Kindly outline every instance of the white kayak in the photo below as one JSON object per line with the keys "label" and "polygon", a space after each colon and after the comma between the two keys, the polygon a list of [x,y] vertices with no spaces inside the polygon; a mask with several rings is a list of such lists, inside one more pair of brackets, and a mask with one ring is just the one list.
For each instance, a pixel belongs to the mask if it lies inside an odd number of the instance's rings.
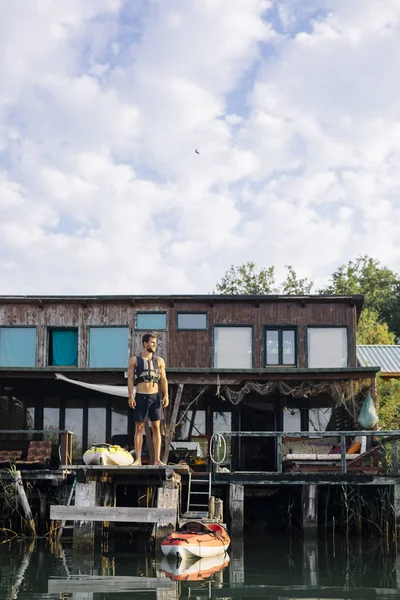
{"label": "white kayak", "polygon": [[86,465],[100,465],[113,466],[117,465],[122,466],[126,466],[131,465],[134,461],[133,456],[125,449],[117,445],[104,444],[95,444],[88,448],[83,455],[83,460]]}

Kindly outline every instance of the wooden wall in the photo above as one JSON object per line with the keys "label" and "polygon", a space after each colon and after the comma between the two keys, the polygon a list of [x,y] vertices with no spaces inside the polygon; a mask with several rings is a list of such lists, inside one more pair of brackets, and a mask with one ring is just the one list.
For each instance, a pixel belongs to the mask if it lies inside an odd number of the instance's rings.
{"label": "wooden wall", "polygon": [[[143,332],[135,329],[136,313],[142,311],[158,311],[167,312],[167,331],[158,332],[159,346],[158,354],[166,360],[167,366],[174,367],[211,368],[213,359],[213,327],[217,325],[253,325],[253,340],[254,368],[264,367],[264,327],[274,325],[293,325],[298,327],[299,351],[299,367],[306,367],[306,325],[330,326],[335,325],[348,327],[349,347],[349,366],[356,366],[356,306],[347,300],[330,302],[308,299],[301,301],[286,300],[272,301],[250,301],[218,300],[210,296],[210,300],[195,301],[196,299],[174,302],[170,299],[153,301],[146,299],[100,301],[102,299],[77,301],[30,301],[14,303],[0,301],[0,326],[37,326],[37,367],[47,366],[48,344],[47,327],[79,327],[79,350],[78,367],[87,367],[88,331],[90,326],[128,326],[130,330],[130,354],[140,351]],[[206,312],[208,316],[208,329],[204,331],[178,331],[176,325],[177,312]]]}

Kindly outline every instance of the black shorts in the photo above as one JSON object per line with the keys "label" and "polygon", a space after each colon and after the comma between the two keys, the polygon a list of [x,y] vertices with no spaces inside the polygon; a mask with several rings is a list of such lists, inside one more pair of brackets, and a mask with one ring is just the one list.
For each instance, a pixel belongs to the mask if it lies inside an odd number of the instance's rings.
{"label": "black shorts", "polygon": [[147,394],[140,393],[136,393],[135,399],[136,403],[136,406],[134,410],[134,417],[135,421],[143,422],[147,421],[146,420],[148,416],[151,422],[160,420],[161,416],[161,404],[160,397],[159,393]]}

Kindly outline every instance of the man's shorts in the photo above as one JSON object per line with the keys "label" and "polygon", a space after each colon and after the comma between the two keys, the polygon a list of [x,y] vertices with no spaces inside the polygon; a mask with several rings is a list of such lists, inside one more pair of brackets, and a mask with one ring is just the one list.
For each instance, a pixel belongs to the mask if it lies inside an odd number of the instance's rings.
{"label": "man's shorts", "polygon": [[135,399],[136,403],[136,406],[134,410],[134,417],[135,421],[143,422],[147,421],[146,420],[148,416],[151,422],[155,421],[160,420],[161,416],[161,404],[160,397],[159,393],[147,394],[140,393],[136,393]]}

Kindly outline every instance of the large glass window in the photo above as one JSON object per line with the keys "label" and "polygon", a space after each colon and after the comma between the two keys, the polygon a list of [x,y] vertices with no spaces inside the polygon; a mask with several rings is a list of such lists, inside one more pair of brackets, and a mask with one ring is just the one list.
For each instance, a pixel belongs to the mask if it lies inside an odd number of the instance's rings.
{"label": "large glass window", "polygon": [[308,330],[308,367],[313,368],[340,368],[347,367],[348,363],[348,352],[347,331],[347,327],[332,327],[322,328],[310,327]]}
{"label": "large glass window", "polygon": [[89,367],[126,367],[128,362],[128,337],[129,331],[128,327],[90,327],[89,334]]}
{"label": "large glass window", "polygon": [[48,364],[51,366],[78,366],[78,329],[54,329],[49,331],[49,357]]}
{"label": "large glass window", "polygon": [[36,327],[2,327],[0,330],[0,366],[5,367],[32,367],[36,366]]}
{"label": "large glass window", "polygon": [[177,318],[177,330],[207,330],[207,313],[178,313]]}
{"label": "large glass window", "polygon": [[267,328],[265,338],[266,342],[265,359],[266,366],[281,365],[286,365],[288,366],[296,364],[296,346],[295,341],[296,337],[294,328]]}
{"label": "large glass window", "polygon": [[217,326],[214,330],[214,368],[220,368],[241,369],[252,368],[252,327],[224,326]]}
{"label": "large glass window", "polygon": [[54,398],[46,398],[44,402],[43,415],[43,430],[52,430],[52,433],[44,434],[44,439],[50,439],[54,441],[58,441],[58,433],[53,433],[59,431],[60,420],[60,416],[59,403],[58,399]]}
{"label": "large glass window", "polygon": [[125,403],[125,406],[112,406],[111,425],[111,435],[126,435],[128,431],[128,412],[127,403]]}
{"label": "large glass window", "polygon": [[94,444],[102,443],[106,442],[106,400],[97,400],[90,403],[88,410],[88,447]]}
{"label": "large glass window", "polygon": [[[221,439],[220,444],[215,443],[213,448],[214,452],[214,458],[223,465],[230,465],[231,453],[231,437],[227,436],[225,439],[225,444]],[[231,412],[213,412],[213,433],[228,432],[232,431],[231,421],[232,423]]]}
{"label": "large glass window", "polygon": [[145,330],[149,332],[159,330],[167,330],[167,313],[157,312],[144,312],[142,313],[137,313],[137,321],[136,328],[140,330]]}
{"label": "large glass window", "polygon": [[83,408],[79,407],[74,407],[72,403],[69,402],[70,406],[67,406],[65,413],[65,429],[73,432],[73,460],[80,463],[83,453],[86,449],[82,449],[83,439]]}

